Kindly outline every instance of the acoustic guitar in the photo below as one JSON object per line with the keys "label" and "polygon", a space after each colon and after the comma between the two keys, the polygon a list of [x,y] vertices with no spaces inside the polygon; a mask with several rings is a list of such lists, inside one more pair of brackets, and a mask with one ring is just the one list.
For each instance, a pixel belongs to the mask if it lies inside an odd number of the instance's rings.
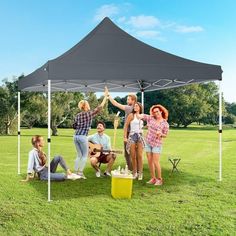
{"label": "acoustic guitar", "polygon": [[120,150],[109,150],[103,149],[102,145],[98,144],[95,144],[91,142],[89,142],[89,154],[90,158],[94,157],[98,157],[102,154],[100,153],[106,152],[104,153],[109,153],[111,152],[121,154],[124,152]]}

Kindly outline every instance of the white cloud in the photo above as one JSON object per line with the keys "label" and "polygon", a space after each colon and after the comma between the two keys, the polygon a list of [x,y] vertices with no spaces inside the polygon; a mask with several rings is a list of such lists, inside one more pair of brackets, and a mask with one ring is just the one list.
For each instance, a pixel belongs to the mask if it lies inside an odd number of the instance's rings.
{"label": "white cloud", "polygon": [[176,27],[175,31],[181,33],[187,33],[198,32],[202,32],[204,29],[200,26],[189,26],[180,25],[176,26]]}
{"label": "white cloud", "polygon": [[96,21],[100,21],[104,18],[107,17],[111,17],[120,13],[118,12],[120,11],[118,6],[114,4],[105,4],[107,5],[102,5],[101,7],[96,10],[96,15],[95,13],[94,20]]}
{"label": "white cloud", "polygon": [[159,31],[151,30],[142,30],[140,31],[136,31],[136,35],[140,37],[147,38],[158,38],[156,37],[160,36],[160,32]]}
{"label": "white cloud", "polygon": [[122,23],[126,21],[126,17],[124,16],[117,19],[118,24],[119,23]]}
{"label": "white cloud", "polygon": [[125,23],[129,24],[135,28],[140,28],[147,29],[154,28],[160,25],[160,23],[159,19],[153,16],[150,16],[141,15],[137,16],[131,16],[129,20]]}

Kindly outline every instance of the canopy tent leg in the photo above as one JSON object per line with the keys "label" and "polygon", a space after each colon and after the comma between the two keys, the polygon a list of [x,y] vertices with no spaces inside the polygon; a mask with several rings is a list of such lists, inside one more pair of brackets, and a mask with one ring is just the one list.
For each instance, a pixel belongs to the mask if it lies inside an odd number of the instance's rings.
{"label": "canopy tent leg", "polygon": [[[144,91],[142,88],[141,93],[141,102],[143,110],[143,114],[145,114],[144,111]],[[143,161],[144,159],[144,154],[145,156],[144,151],[142,155]]]}
{"label": "canopy tent leg", "polygon": [[48,202],[52,201],[51,200],[51,186],[50,169],[51,169],[50,166],[50,161],[51,149],[50,151],[51,145],[51,80],[48,80],[48,159],[47,157],[48,161]]}
{"label": "canopy tent leg", "polygon": [[18,92],[18,175],[20,175],[20,150],[21,152],[20,148],[20,144],[21,138],[20,134],[21,136],[20,131],[20,125],[21,121],[20,114],[20,92]]}
{"label": "canopy tent leg", "polygon": [[219,81],[219,181],[222,181],[222,94],[221,81]]}
{"label": "canopy tent leg", "polygon": [[141,90],[141,101],[143,109],[143,114],[144,112],[144,90]]}

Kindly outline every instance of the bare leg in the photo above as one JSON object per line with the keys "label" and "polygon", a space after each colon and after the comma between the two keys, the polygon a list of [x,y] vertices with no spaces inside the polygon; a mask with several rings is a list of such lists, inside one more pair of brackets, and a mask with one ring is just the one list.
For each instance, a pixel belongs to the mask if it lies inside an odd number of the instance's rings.
{"label": "bare leg", "polygon": [[99,171],[99,167],[97,166],[98,160],[96,157],[92,157],[91,159],[90,157],[90,162],[92,167],[97,171]]}
{"label": "bare leg", "polygon": [[159,159],[160,161],[160,154],[158,153],[153,153],[153,160],[155,168],[156,169],[158,178],[162,179],[160,162]]}
{"label": "bare leg", "polygon": [[107,160],[108,162],[106,172],[109,172],[110,173],[112,169],[112,167],[114,163],[116,156],[115,158],[115,154],[110,154],[108,155],[107,156]]}
{"label": "bare leg", "polygon": [[153,161],[153,157],[152,154],[154,153],[147,152],[146,154],[147,156],[149,168],[151,176],[151,178],[156,178],[155,175],[155,170]]}
{"label": "bare leg", "polygon": [[137,172],[137,167],[136,152],[136,144],[134,143],[132,143],[130,147],[130,155],[132,160],[133,174],[136,174]]}
{"label": "bare leg", "polygon": [[132,164],[130,154],[127,153],[126,146],[126,142],[124,142],[124,151],[126,162],[127,166],[128,164],[128,169],[131,170],[132,170]]}
{"label": "bare leg", "polygon": [[136,154],[137,156],[138,170],[139,174],[142,174],[143,170],[143,146],[141,142],[138,142],[137,145],[137,150]]}

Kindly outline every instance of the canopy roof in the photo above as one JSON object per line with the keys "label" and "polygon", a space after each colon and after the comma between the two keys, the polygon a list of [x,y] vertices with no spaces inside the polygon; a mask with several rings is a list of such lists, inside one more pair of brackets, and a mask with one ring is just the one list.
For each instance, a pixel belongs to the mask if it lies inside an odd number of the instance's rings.
{"label": "canopy roof", "polygon": [[72,48],[57,58],[49,61],[32,73],[20,79],[18,84],[19,90],[26,91],[47,91],[47,80],[51,80],[52,91],[78,91],[82,92],[91,91],[102,91],[106,84],[110,91],[119,92],[136,92],[141,90],[148,91],[175,87],[193,83],[198,83],[216,80],[221,80],[222,71],[220,66],[216,65],[207,64],[190,60],[159,50],[140,41],[130,35],[121,29],[116,25],[106,16],[88,35]]}

